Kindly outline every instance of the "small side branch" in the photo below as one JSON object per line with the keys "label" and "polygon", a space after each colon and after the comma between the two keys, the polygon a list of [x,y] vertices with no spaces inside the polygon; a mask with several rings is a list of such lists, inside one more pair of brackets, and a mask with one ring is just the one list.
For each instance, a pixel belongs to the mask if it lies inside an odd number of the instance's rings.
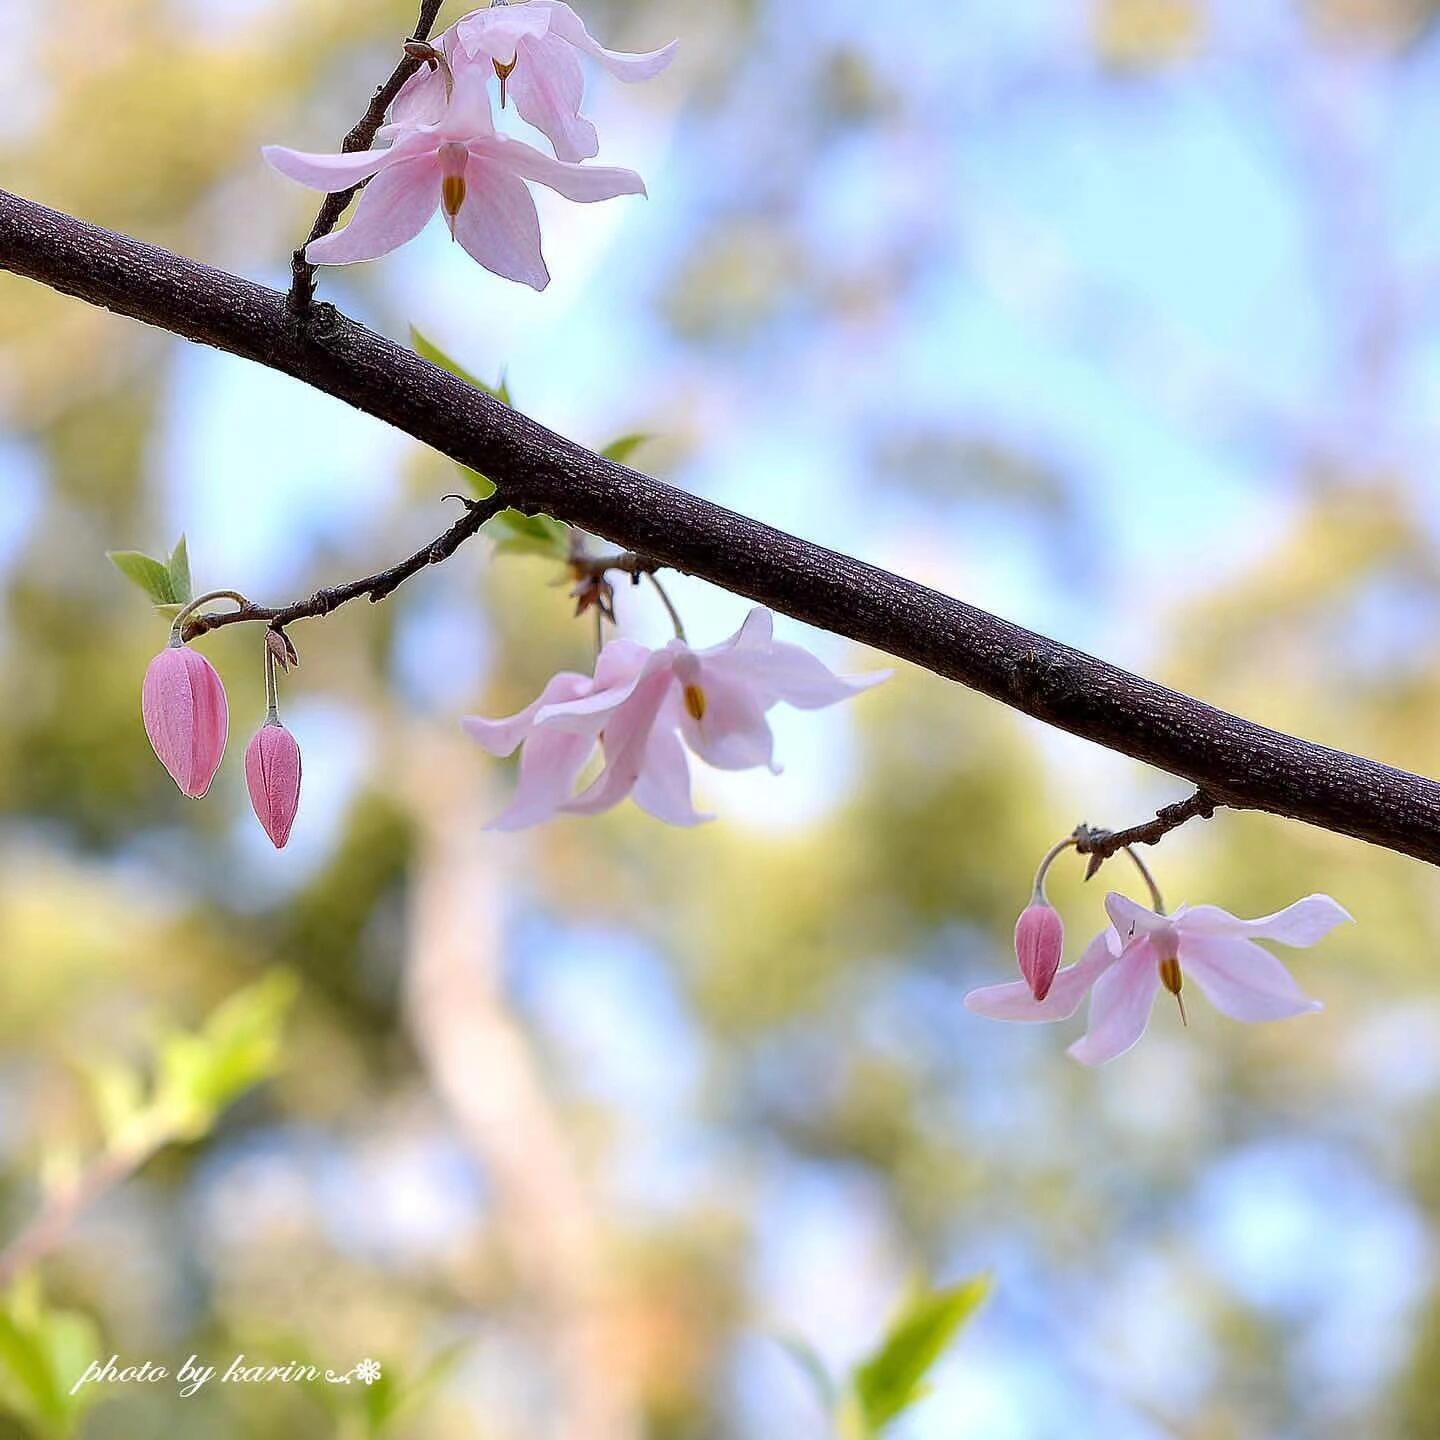
{"label": "small side branch", "polygon": [[1081,825],[1076,829],[1074,841],[1077,852],[1090,857],[1085,876],[1087,880],[1094,876],[1105,861],[1121,851],[1140,844],[1154,845],[1171,832],[1194,818],[1210,819],[1222,803],[1209,795],[1201,788],[1186,799],[1161,808],[1151,820],[1120,831],[1113,831]]}
{"label": "small side branch", "polygon": [[208,632],[237,623],[265,623],[278,632],[297,620],[324,616],[348,602],[365,596],[374,604],[388,597],[404,582],[427,567],[444,561],[507,504],[496,494],[482,501],[465,500],[468,513],[438,537],[389,569],[340,585],[321,589],[307,599],[279,608],[245,604],[232,611],[197,616],[185,624],[182,637],[188,642]]}
{"label": "small side branch", "polygon": [[[363,183],[326,195],[305,242],[292,253],[292,285],[289,294],[290,307],[299,315],[309,310],[315,291],[315,267],[305,259],[307,245],[331,232],[353,197],[362,187]],[[419,68],[421,61],[407,53],[386,81],[376,90],[365,113],[342,141],[341,150],[348,153],[370,148],[389,108],[404,85]],[[423,0],[411,42],[424,42],[428,39],[444,0]]]}

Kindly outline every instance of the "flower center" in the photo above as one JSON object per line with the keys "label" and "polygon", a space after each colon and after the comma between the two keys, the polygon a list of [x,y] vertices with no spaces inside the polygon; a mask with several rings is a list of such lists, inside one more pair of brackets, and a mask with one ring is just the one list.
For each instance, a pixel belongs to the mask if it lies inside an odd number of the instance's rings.
{"label": "flower center", "polygon": [[518,51],[507,64],[503,64],[497,58],[492,60],[493,68],[500,82],[500,96],[502,109],[506,107],[508,81],[509,77],[514,70],[518,60]]}
{"label": "flower center", "polygon": [[702,721],[706,713],[707,703],[704,691],[697,683],[686,683],[683,688],[683,697],[686,710],[695,721]]}
{"label": "flower center", "polygon": [[1159,975],[1164,988],[1176,998],[1183,1023],[1188,1024],[1182,995],[1183,977],[1178,955],[1178,934],[1173,926],[1168,925],[1154,934],[1152,941],[1159,956]]}

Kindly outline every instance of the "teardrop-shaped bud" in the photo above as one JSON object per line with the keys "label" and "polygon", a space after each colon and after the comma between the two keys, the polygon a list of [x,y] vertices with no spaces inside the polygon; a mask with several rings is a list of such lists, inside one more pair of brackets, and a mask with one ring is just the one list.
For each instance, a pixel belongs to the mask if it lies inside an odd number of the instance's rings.
{"label": "teardrop-shaped bud", "polygon": [[157,755],[184,795],[193,798],[205,796],[224,755],[228,732],[228,707],[223,684],[211,663],[186,645],[171,646],[153,658],[147,669],[142,690],[142,711],[146,732]]}
{"label": "teardrop-shaped bud", "polygon": [[246,780],[255,814],[277,850],[284,848],[288,841],[298,808],[302,767],[299,746],[292,734],[279,722],[267,722],[255,735],[247,748],[245,759]]}
{"label": "teardrop-shaped bud", "polygon": [[1020,969],[1037,1002],[1046,998],[1061,963],[1064,937],[1063,923],[1057,911],[1044,900],[1036,897],[1020,916],[1015,929],[1015,947]]}

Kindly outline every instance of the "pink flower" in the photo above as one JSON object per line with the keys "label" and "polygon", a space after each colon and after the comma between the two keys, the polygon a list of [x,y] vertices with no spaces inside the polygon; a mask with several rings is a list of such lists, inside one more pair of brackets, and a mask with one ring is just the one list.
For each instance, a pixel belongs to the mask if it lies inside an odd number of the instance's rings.
{"label": "pink flower", "polygon": [[[773,765],[773,739],[765,715],[781,701],[802,709],[820,708],[851,697],[886,678],[887,672],[852,680],[839,678],[801,647],[773,641],[771,613],[756,608],[730,641],[699,651],[676,639],[655,652],[625,640],[614,640],[601,652],[594,679],[564,671],[551,679],[539,699],[517,715],[501,721],[466,719],[467,730],[494,754],[507,754],[523,743],[520,780],[513,802],[495,824],[498,828],[519,828],[548,820],[559,813],[597,814],[632,796],[640,807],[668,824],[691,825],[708,818],[693,811],[686,747],[717,768],[736,770]],[[572,799],[573,786],[599,743],[606,763],[594,783]]]}
{"label": "pink flower", "polygon": [[299,746],[292,734],[277,720],[269,720],[252,738],[245,755],[246,780],[255,814],[277,850],[287,845],[298,808],[300,795],[302,766]]}
{"label": "pink flower", "polygon": [[1058,913],[1037,890],[1035,897],[1017,921],[1014,938],[1015,949],[1020,968],[1035,1000],[1042,1001],[1046,998],[1061,962],[1063,950],[1063,923]]}
{"label": "pink flower", "polygon": [[1120,1056],[1141,1038],[1161,985],[1179,997],[1185,973],[1192,976],[1215,1009],[1246,1023],[1282,1019],[1320,1009],[1320,1003],[1306,997],[1283,964],[1254,940],[1267,939],[1298,948],[1313,945],[1351,916],[1328,895],[1312,895],[1275,914],[1246,922],[1215,906],[1182,907],[1171,915],[1161,915],[1113,892],[1105,900],[1112,926],[1094,939],[1076,964],[1058,972],[1047,994],[1037,1001],[1026,981],[984,988],[966,995],[966,1007],[989,1018],[1025,1022],[1064,1021],[1076,1012],[1086,993],[1092,993],[1088,1031],[1068,1052],[1083,1064],[1096,1065]]}
{"label": "pink flower", "polygon": [[142,711],[145,728],[156,754],[186,797],[201,798],[208,792],[225,750],[228,733],[228,707],[223,685],[212,664],[196,651],[176,642],[154,657],[147,668],[142,689]]}
{"label": "pink flower", "polygon": [[541,183],[574,201],[591,202],[645,191],[640,177],[630,170],[565,163],[495,132],[485,76],[474,66],[457,74],[453,96],[433,122],[385,127],[391,147],[343,154],[309,154],[271,145],[263,150],[267,163],[284,175],[319,191],[334,192],[370,179],[347,227],[308,244],[306,258],[315,264],[343,264],[378,258],[414,238],[440,208],[454,237],[485,269],[542,290],[550,280],[542,255],[538,215],[525,181]]}
{"label": "pink flower", "polygon": [[[673,58],[678,41],[647,54],[624,54],[604,49],[592,38],[573,9],[561,0],[526,0],[526,4],[492,5],[460,18],[452,28],[457,52],[502,76],[502,102],[508,90],[521,117],[549,137],[559,160],[582,161],[598,154],[598,139],[593,124],[580,114],[584,91],[584,76],[577,54],[584,53],[599,61],[614,77],[630,83],[649,79],[665,68]],[[433,90],[437,75],[416,77]]]}

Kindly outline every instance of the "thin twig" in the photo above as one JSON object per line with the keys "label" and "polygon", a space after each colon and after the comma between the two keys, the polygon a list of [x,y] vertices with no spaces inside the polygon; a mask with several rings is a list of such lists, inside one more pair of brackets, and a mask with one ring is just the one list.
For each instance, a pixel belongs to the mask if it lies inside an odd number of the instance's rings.
{"label": "thin twig", "polygon": [[[331,232],[352,198],[364,186],[362,182],[325,197],[305,242],[294,251],[292,258],[292,282],[289,298],[290,307],[298,314],[306,313],[313,299],[315,286],[315,267],[304,258],[308,245]],[[341,151],[348,153],[370,148],[389,108],[404,85],[420,68],[421,60],[407,53],[388,78],[375,92],[365,113],[341,142]],[[423,0],[411,42],[415,43],[427,41],[444,0]]]}
{"label": "thin twig", "polygon": [[9,1288],[18,1277],[62,1244],[78,1216],[106,1193],[134,1173],[160,1147],[160,1139],[108,1151],[97,1158],[71,1183],[52,1191],[30,1222],[0,1251],[0,1295]]}
{"label": "thin twig", "polygon": [[1111,831],[1082,824],[1077,829],[1073,838],[1078,853],[1090,856],[1084,879],[1091,879],[1104,862],[1122,850],[1127,850],[1136,845],[1154,845],[1171,832],[1194,818],[1209,819],[1222,804],[1200,788],[1184,800],[1162,807],[1151,820],[1120,831]]}
{"label": "thin twig", "polygon": [[465,501],[468,513],[437,538],[401,562],[385,570],[342,585],[324,588],[305,599],[277,609],[248,603],[232,611],[197,616],[186,624],[182,637],[188,642],[206,633],[232,624],[264,622],[277,631],[298,620],[325,616],[346,603],[366,595],[373,604],[383,600],[408,579],[430,565],[443,562],[508,503],[495,494],[483,501]]}

